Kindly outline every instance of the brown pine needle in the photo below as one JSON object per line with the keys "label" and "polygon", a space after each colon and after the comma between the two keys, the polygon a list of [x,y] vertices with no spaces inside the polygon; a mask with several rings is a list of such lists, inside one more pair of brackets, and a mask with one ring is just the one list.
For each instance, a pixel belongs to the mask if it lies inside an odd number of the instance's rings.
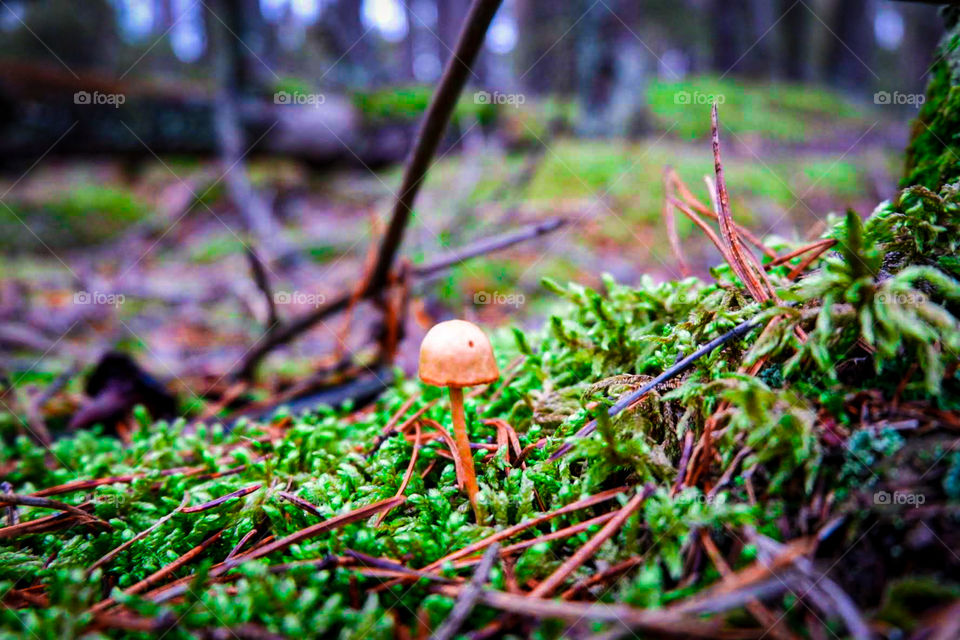
{"label": "brown pine needle", "polygon": [[229,562],[225,562],[222,568],[216,571],[211,570],[211,576],[216,577],[246,561],[256,559],[287,548],[302,541],[359,520],[363,520],[385,509],[390,509],[404,502],[406,498],[402,495],[376,502],[330,518],[324,521],[300,530],[280,539],[260,547],[246,554],[236,557]]}
{"label": "brown pine needle", "polygon": [[[400,486],[395,497],[399,497],[403,496],[414,472],[421,445],[420,437],[421,435],[421,429],[419,423],[416,423],[414,427],[415,429],[415,439],[410,461],[407,468]],[[378,517],[374,526],[375,528],[380,526],[388,514],[391,509],[388,509],[381,512]]]}
{"label": "brown pine needle", "polygon": [[681,274],[685,278],[690,275],[690,270],[684,257],[678,233],[676,227],[676,219],[674,206],[671,202],[672,190],[672,184],[671,175],[673,171],[670,167],[666,167],[663,176],[663,183],[665,196],[662,214],[664,220],[669,242],[675,259]]}
{"label": "brown pine needle", "polygon": [[322,519],[325,516],[318,510],[316,506],[304,499],[285,491],[279,491],[275,494],[288,501],[303,510],[313,515]]}
{"label": "brown pine needle", "polygon": [[[226,529],[221,529],[198,545],[184,554],[174,561],[155,572],[146,578],[128,588],[122,592],[126,595],[133,595],[148,589],[190,562],[220,538]],[[89,613],[99,613],[116,604],[115,598],[109,597],[90,607]]]}
{"label": "brown pine needle", "polygon": [[0,506],[17,505],[48,509],[52,509],[62,511],[78,517],[98,526],[108,530],[113,530],[113,526],[92,514],[85,511],[81,508],[58,501],[47,498],[30,495],[23,495],[11,493],[0,493]]}
{"label": "brown pine needle", "polygon": [[189,501],[189,493],[185,493],[179,506],[174,510],[159,519],[152,525],[105,555],[91,565],[86,571],[87,577],[96,569],[111,561],[124,550],[128,548],[136,542],[146,537],[153,531],[161,526],[179,512],[181,512]]}
{"label": "brown pine needle", "polygon": [[[716,213],[697,199],[674,171],[671,174],[671,179],[681,198],[684,200],[699,213],[715,220],[719,219]],[[739,225],[735,225],[738,231],[745,239],[756,247],[765,255],[771,258],[775,258],[776,254],[773,250],[766,246],[762,241],[746,228]],[[713,196],[713,190],[708,192]]]}
{"label": "brown pine needle", "polygon": [[[590,519],[535,538],[504,547],[500,551],[500,556],[506,556],[521,551],[538,544],[566,538],[588,530],[591,527],[607,522],[617,515],[618,511],[613,511]],[[474,565],[480,561],[480,557],[477,556],[456,561],[453,565],[458,568]]]}
{"label": "brown pine needle", "polygon": [[195,506],[182,509],[182,513],[196,513],[205,511],[214,508],[223,504],[234,498],[243,497],[260,489],[263,485],[260,483],[255,483],[205,503]]}
{"label": "brown pine needle", "polygon": [[836,244],[836,240],[827,238],[817,241],[799,248],[776,258],[763,266],[768,270],[774,267],[781,265],[810,251],[823,248],[830,248]]}
{"label": "brown pine needle", "polygon": [[547,597],[562,584],[570,575],[585,562],[596,553],[600,546],[615,534],[632,514],[642,505],[644,501],[653,491],[653,485],[648,485],[634,495],[600,531],[583,546],[563,563],[558,569],[542,582],[529,594],[533,597]]}
{"label": "brown pine needle", "polygon": [[[764,628],[768,630],[772,637],[784,640],[794,640],[798,637],[779,623],[783,616],[778,616],[757,600],[753,599],[746,603],[745,607]],[[721,576],[721,582],[729,582],[733,575],[733,571],[717,548],[709,534],[706,530],[700,529],[700,541]]]}

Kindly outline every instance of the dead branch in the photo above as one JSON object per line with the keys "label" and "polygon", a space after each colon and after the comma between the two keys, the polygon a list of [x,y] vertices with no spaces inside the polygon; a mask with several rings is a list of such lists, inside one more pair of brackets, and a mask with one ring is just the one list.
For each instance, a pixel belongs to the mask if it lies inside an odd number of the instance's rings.
{"label": "dead branch", "polygon": [[389,281],[389,275],[403,239],[405,228],[409,220],[418,191],[429,168],[430,162],[443,135],[493,18],[501,4],[502,0],[473,0],[453,52],[446,65],[438,88],[429,105],[408,161],[396,203],[371,276],[367,283],[367,295],[380,289]]}

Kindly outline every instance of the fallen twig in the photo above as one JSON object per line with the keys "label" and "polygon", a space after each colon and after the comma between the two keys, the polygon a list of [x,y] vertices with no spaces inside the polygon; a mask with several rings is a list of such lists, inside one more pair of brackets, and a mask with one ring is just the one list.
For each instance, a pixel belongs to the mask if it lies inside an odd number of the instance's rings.
{"label": "fallen twig", "polygon": [[290,502],[305,511],[317,517],[324,518],[323,514],[319,510],[316,506],[305,500],[295,495],[285,491],[277,491],[276,495]]}

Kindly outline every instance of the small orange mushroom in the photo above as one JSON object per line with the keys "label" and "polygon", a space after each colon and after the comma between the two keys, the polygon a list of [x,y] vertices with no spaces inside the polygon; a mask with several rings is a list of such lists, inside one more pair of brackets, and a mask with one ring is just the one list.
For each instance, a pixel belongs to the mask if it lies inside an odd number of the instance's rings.
{"label": "small orange mushroom", "polygon": [[422,341],[419,358],[419,375],[422,381],[432,386],[447,387],[449,391],[454,432],[462,474],[459,482],[465,488],[472,505],[478,524],[481,520],[477,500],[478,488],[470,445],[467,433],[463,404],[463,388],[492,382],[498,379],[500,374],[490,341],[480,328],[469,322],[461,320],[452,320],[440,323],[431,328]]}

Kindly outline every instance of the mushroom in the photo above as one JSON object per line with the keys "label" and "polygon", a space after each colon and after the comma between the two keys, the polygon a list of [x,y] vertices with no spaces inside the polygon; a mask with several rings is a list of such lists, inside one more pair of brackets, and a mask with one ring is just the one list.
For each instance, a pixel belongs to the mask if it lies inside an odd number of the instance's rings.
{"label": "mushroom", "polygon": [[419,375],[422,381],[432,386],[447,387],[449,392],[456,445],[462,476],[459,480],[469,496],[478,524],[481,520],[477,500],[478,488],[464,414],[463,401],[463,388],[493,382],[499,378],[499,372],[490,341],[480,328],[469,322],[461,320],[452,320],[440,323],[431,328],[422,341],[419,357]]}

